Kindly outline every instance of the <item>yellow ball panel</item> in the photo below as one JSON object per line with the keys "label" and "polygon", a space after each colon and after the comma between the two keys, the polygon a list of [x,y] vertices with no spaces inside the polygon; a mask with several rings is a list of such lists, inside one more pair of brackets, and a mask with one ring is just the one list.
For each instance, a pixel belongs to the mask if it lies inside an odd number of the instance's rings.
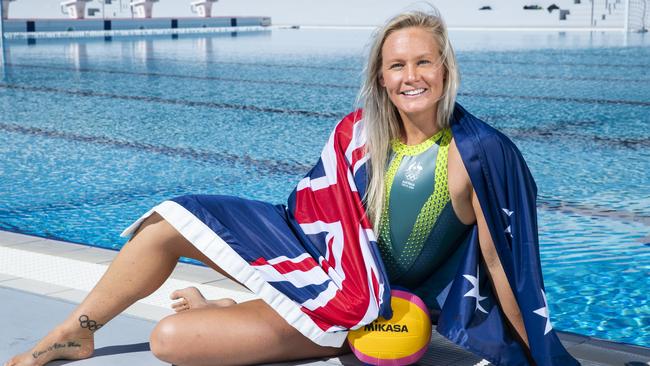
{"label": "yellow ball panel", "polygon": [[380,317],[368,326],[349,332],[348,339],[352,347],[366,355],[383,359],[399,359],[413,354],[419,351],[429,343],[431,331],[431,322],[427,314],[419,307],[408,300],[397,297],[392,297],[391,304],[393,311],[393,318],[389,320]]}

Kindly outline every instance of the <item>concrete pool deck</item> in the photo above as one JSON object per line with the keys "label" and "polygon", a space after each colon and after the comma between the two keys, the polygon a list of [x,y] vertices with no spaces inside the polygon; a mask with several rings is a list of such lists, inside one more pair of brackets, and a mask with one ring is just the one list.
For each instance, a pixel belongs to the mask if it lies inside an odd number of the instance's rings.
{"label": "concrete pool deck", "polygon": [[[29,349],[50,329],[64,318],[85,296],[92,288],[117,253],[115,251],[9,232],[0,231],[0,295],[3,299],[0,304],[0,364],[4,363],[9,357]],[[154,357],[149,349],[149,335],[158,320],[172,313],[168,296],[173,290],[195,285],[209,298],[231,297],[238,301],[245,301],[257,298],[251,292],[208,268],[183,263],[179,263],[172,275],[155,293],[135,304],[97,333],[95,355],[89,359],[78,361],[54,361],[52,365],[70,364],[75,365],[166,365]],[[559,332],[562,341],[572,355],[579,359],[583,366],[650,366],[650,349],[606,341],[570,333]],[[485,366],[489,363],[457,347],[434,332],[430,346],[425,356],[418,364],[423,365],[478,365]],[[306,360],[283,365],[363,365],[350,354],[339,358]]]}

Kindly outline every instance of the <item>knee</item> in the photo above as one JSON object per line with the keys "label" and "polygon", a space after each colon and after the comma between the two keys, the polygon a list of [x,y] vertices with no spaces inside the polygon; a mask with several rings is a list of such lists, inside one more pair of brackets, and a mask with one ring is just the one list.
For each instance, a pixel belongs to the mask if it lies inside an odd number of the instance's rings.
{"label": "knee", "polygon": [[172,316],[165,318],[158,323],[153,330],[150,337],[150,347],[153,354],[159,359],[166,362],[173,363],[178,360],[178,339],[180,331],[178,322],[175,321]]}
{"label": "knee", "polygon": [[141,223],[139,227],[133,235],[130,241],[137,241],[139,246],[145,245],[155,247],[161,247],[165,249],[173,249],[178,241],[184,239],[177,230],[160,215],[158,213],[154,212]]}
{"label": "knee", "polygon": [[142,221],[140,225],[136,231],[134,235],[136,235],[147,228],[148,227],[153,225],[154,226],[159,223],[163,221],[164,221],[164,219],[161,215],[154,211],[147,217]]}

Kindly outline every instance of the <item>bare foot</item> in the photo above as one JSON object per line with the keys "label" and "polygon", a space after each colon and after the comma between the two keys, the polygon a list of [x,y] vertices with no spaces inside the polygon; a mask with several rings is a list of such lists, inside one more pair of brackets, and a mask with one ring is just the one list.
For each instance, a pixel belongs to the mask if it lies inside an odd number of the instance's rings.
{"label": "bare foot", "polygon": [[76,360],[80,359],[84,359],[92,356],[94,349],[94,335],[86,329],[72,328],[61,325],[52,331],[33,348],[29,351],[19,355],[15,356],[4,364],[6,366],[41,366],[53,360],[60,359]]}
{"label": "bare foot", "polygon": [[173,310],[177,313],[191,309],[195,309],[212,306],[217,307],[225,307],[237,304],[234,300],[229,298],[225,298],[216,300],[207,300],[196,287],[188,287],[184,289],[177,290],[171,293],[170,298],[173,300],[180,300],[173,303],[172,306]]}

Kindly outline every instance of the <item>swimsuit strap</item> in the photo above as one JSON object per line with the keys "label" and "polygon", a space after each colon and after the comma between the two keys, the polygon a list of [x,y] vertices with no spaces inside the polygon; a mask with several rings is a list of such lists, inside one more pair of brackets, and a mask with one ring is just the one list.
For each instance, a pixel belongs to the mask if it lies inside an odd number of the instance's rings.
{"label": "swimsuit strap", "polygon": [[[407,146],[394,139],[391,143],[395,154],[385,175],[385,199],[379,226],[380,235],[379,246],[385,264],[392,273],[398,274],[410,268],[422,249],[433,227],[445,206],[450,200],[448,185],[448,171],[447,167],[449,143],[452,137],[451,131],[447,128],[440,131],[423,143],[413,146]],[[390,223],[388,209],[392,184],[402,160],[405,155],[416,155],[426,150],[440,140],[439,150],[436,158],[434,191],[421,208],[412,230],[402,251],[398,256],[394,255],[390,232]]]}

